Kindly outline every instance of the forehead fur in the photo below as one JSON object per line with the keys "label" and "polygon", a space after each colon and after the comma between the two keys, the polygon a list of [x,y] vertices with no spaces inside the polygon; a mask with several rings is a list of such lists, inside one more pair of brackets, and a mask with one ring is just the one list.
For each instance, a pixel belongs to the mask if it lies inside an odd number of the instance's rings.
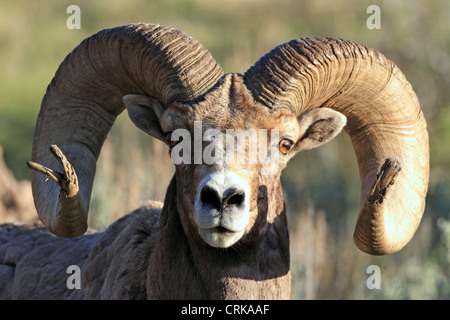
{"label": "forehead fur", "polygon": [[279,108],[275,111],[260,104],[254,100],[250,92],[245,85],[241,74],[227,74],[221,79],[213,90],[207,94],[203,100],[193,105],[177,103],[170,105],[165,113],[162,123],[163,130],[171,126],[175,128],[183,127],[187,128],[193,126],[194,121],[202,121],[203,128],[212,127],[222,130],[227,129],[247,129],[251,128],[282,129],[288,129],[292,124],[291,118],[296,118],[288,108]]}

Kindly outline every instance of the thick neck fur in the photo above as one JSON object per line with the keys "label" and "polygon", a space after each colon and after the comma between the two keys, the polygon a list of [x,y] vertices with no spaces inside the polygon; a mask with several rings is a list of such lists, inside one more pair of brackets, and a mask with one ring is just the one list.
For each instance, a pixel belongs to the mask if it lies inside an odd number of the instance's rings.
{"label": "thick neck fur", "polygon": [[288,299],[290,294],[289,247],[289,241],[286,216],[281,195],[281,186],[275,188],[279,193],[277,197],[272,197],[268,194],[269,199],[279,199],[278,206],[270,206],[282,212],[269,227],[266,234],[258,237],[259,230],[255,230],[254,239],[245,245],[238,245],[225,249],[217,249],[187,237],[183,229],[177,207],[176,193],[176,178],[174,177],[169,186],[161,217],[161,223],[160,236],[155,246],[147,271],[147,298],[152,299]]}

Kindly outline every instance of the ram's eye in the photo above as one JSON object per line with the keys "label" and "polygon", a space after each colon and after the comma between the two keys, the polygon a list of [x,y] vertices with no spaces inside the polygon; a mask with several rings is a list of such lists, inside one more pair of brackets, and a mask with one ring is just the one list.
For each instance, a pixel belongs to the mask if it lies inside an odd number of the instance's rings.
{"label": "ram's eye", "polygon": [[173,132],[172,131],[165,133],[167,144],[168,144],[170,148],[172,148],[179,143],[182,139],[182,137],[181,136],[179,140],[172,140],[172,134]]}
{"label": "ram's eye", "polygon": [[295,143],[291,140],[286,138],[284,138],[280,140],[279,145],[279,149],[282,154],[285,155],[290,151],[294,144]]}

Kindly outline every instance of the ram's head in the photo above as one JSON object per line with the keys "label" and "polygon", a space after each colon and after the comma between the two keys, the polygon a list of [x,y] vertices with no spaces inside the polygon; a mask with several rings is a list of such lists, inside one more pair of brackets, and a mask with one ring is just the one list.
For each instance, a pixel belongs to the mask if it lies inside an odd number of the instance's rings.
{"label": "ram's head", "polygon": [[[299,151],[314,148],[330,140],[344,128],[351,138],[357,158],[361,180],[361,205],[354,236],[355,242],[360,249],[371,254],[383,254],[398,251],[409,241],[417,228],[423,212],[428,181],[428,137],[425,121],[415,94],[401,72],[379,52],[345,40],[323,38],[294,40],[279,46],[262,58],[243,75],[225,74],[208,52],[196,41],[178,30],[157,26],[140,24],[105,30],[85,40],[62,63],[44,98],[36,129],[33,156],[31,167],[52,177],[62,187],[46,183],[37,173],[33,174],[33,190],[38,211],[45,225],[54,233],[64,236],[76,236],[85,232],[90,197],[97,159],[104,140],[116,117],[126,107],[133,122],[147,133],[167,143],[176,166],[177,206],[185,232],[195,241],[217,247],[229,247],[240,241],[246,243],[264,235],[269,224],[284,210],[279,176],[289,158]],[[63,163],[64,175],[50,169],[59,166]],[[60,147],[52,147],[54,155],[49,154],[48,147],[52,143]]]}
{"label": "ram's head", "polygon": [[[244,243],[249,243],[264,235],[267,228],[283,210],[280,175],[288,160],[298,151],[315,147],[328,141],[340,132],[345,123],[345,117],[338,112],[326,108],[313,110],[301,115],[297,115],[287,108],[270,109],[255,101],[245,85],[242,75],[230,74],[223,77],[217,87],[206,95],[203,101],[191,104],[173,103],[166,107],[152,98],[139,95],[128,95],[123,98],[130,117],[139,128],[167,143],[170,149],[171,156],[176,166],[176,174],[179,208],[185,231],[189,231],[191,238],[199,238],[214,247],[228,247],[240,240]],[[149,119],[160,125],[148,127]],[[277,209],[268,210],[268,202]]]}

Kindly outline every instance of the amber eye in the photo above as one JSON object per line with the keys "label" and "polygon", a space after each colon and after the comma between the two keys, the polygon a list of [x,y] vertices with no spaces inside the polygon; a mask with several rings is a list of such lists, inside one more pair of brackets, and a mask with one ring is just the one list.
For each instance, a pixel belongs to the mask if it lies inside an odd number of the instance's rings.
{"label": "amber eye", "polygon": [[169,148],[172,148],[179,143],[182,139],[182,137],[181,136],[179,140],[172,140],[172,131],[166,133],[166,140],[169,146]]}
{"label": "amber eye", "polygon": [[290,140],[285,138],[281,140],[280,139],[279,145],[279,149],[282,154],[285,155],[290,151],[293,146],[294,142]]}

